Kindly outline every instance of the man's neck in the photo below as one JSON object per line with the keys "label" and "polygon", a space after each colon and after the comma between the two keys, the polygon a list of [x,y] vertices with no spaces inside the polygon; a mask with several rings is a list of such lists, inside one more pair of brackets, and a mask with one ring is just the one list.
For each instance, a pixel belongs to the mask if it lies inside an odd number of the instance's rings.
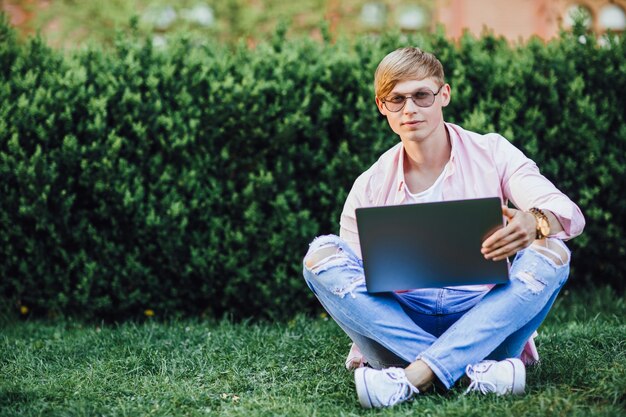
{"label": "man's neck", "polygon": [[436,130],[435,134],[423,141],[403,141],[404,151],[403,170],[405,183],[411,193],[416,194],[429,189],[435,182],[443,170],[451,155],[451,146],[448,131],[442,122],[441,129]]}
{"label": "man's neck", "polygon": [[403,141],[404,150],[405,152],[404,168],[405,176],[407,173],[416,174],[424,174],[429,177],[434,173],[439,174],[450,158],[451,152],[451,146],[448,131],[443,122],[438,130],[430,137],[426,140],[418,142],[416,141]]}

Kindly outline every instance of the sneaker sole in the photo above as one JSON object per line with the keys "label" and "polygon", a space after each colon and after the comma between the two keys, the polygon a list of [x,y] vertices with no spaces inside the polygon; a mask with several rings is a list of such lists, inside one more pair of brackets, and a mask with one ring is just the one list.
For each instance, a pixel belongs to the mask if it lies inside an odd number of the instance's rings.
{"label": "sneaker sole", "polygon": [[524,393],[525,389],[525,385],[526,373],[524,364],[522,363],[520,359],[515,358],[513,359],[507,359],[507,361],[511,363],[513,367],[513,382],[512,386],[511,393],[515,395],[520,395]]}
{"label": "sneaker sole", "polygon": [[365,373],[368,368],[363,367],[356,369],[354,375],[357,394],[359,401],[362,407],[367,408],[372,408],[372,404],[369,395],[365,379]]}

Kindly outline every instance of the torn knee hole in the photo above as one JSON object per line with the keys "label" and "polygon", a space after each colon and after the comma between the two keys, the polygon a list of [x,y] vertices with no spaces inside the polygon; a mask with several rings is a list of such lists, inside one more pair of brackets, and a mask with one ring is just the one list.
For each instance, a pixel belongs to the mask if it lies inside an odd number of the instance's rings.
{"label": "torn knee hole", "polygon": [[316,250],[308,256],[305,260],[305,264],[307,268],[312,268],[322,261],[342,251],[340,247],[334,245],[330,246],[325,246],[320,248]]}
{"label": "torn knee hole", "polygon": [[569,262],[569,256],[566,250],[562,246],[555,242],[550,240],[545,241],[536,241],[532,244],[532,248],[542,255],[554,262],[557,266],[561,266]]}
{"label": "torn knee hole", "polygon": [[543,290],[546,286],[545,282],[537,278],[533,272],[525,271],[517,274],[516,277],[525,284],[528,289],[533,293],[538,293]]}

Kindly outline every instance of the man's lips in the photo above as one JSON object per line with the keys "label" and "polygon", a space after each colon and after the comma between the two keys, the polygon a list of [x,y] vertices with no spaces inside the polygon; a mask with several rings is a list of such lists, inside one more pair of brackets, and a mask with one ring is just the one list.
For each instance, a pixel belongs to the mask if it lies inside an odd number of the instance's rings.
{"label": "man's lips", "polygon": [[414,125],[412,126],[417,125],[424,122],[424,121],[413,120],[411,121],[403,122],[402,125],[410,125],[408,126]]}

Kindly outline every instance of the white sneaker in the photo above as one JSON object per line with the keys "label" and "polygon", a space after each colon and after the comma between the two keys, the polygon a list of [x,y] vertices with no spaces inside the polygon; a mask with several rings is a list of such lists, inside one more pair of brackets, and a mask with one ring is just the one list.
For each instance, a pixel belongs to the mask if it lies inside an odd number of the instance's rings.
{"label": "white sneaker", "polygon": [[407,379],[404,370],[400,368],[389,368],[381,370],[377,370],[366,367],[362,367],[355,370],[355,381],[358,398],[361,405],[366,408],[379,407],[388,407],[406,401],[419,392]]}
{"label": "white sneaker", "polygon": [[526,374],[524,365],[520,359],[514,358],[498,361],[500,362],[487,360],[466,367],[466,374],[471,379],[471,383],[465,393],[466,394],[471,391],[479,391],[484,394],[491,393],[496,393],[497,395],[512,394],[523,394],[525,387],[525,380]]}

